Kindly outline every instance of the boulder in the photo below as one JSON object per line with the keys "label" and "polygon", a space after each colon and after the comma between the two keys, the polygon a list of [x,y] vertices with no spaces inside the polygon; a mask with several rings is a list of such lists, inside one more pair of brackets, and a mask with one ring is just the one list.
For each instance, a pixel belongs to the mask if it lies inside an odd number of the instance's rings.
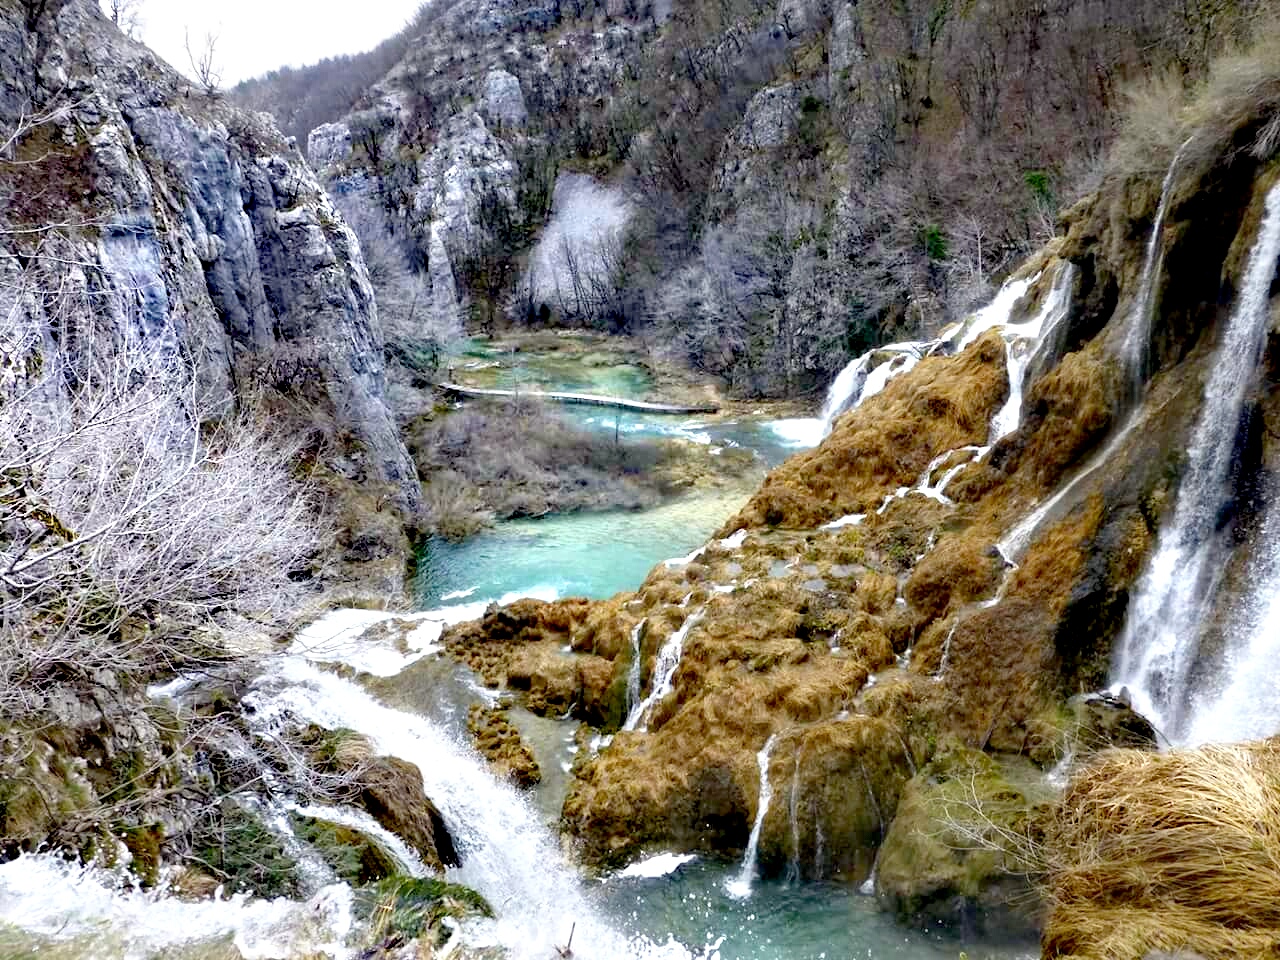
{"label": "boulder", "polygon": [[1011,783],[1005,771],[994,759],[978,751],[957,746],[943,752],[908,782],[876,863],[876,894],[883,907],[904,922],[927,927],[938,925],[969,934],[1000,934],[1035,931],[1038,922],[1034,912],[1037,899],[1029,878],[1037,812],[1025,793]]}

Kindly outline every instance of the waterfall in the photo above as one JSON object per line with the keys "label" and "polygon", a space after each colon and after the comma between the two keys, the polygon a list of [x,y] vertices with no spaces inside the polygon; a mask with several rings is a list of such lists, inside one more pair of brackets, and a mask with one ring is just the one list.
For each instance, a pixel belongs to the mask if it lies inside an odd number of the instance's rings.
{"label": "waterfall", "polygon": [[1276,694],[1276,677],[1273,665],[1280,661],[1280,501],[1272,500],[1255,547],[1257,552],[1244,581],[1252,585],[1224,631],[1226,643],[1221,666],[1214,672],[1215,684],[1195,691],[1186,742],[1194,746],[1211,741],[1238,741],[1264,738],[1280,732],[1280,699]]}
{"label": "waterfall", "polygon": [[650,693],[631,710],[622,728],[625,731],[645,730],[648,714],[654,705],[673,690],[673,678],[682,657],[684,643],[693,627],[703,618],[705,611],[703,607],[689,615],[679,629],[673,632],[659,651],[653,671]]}
{"label": "waterfall", "polygon": [[1117,430],[1105,447],[1098,453],[1069,481],[1010,530],[996,545],[998,550],[1007,563],[1012,564],[1019,559],[1036,531],[1048,517],[1052,515],[1061,504],[1068,502],[1077,487],[1103,465],[1109,462],[1142,419],[1138,414],[1129,417],[1121,428]]}
{"label": "waterfall", "polygon": [[829,387],[819,418],[822,422],[824,435],[829,432],[835,418],[850,406],[850,401],[860,394],[869,372],[873,353],[868,351],[852,361],[843,368]]}
{"label": "waterfall", "polygon": [[1039,273],[1031,277],[1007,281],[1000,289],[990,303],[974,313],[961,329],[962,333],[954,348],[957,353],[981,337],[984,333],[993,328],[1008,326],[1014,306],[1024,297],[1029,289],[1039,279]]}
{"label": "waterfall", "polygon": [[641,641],[647,619],[640,619],[633,628],[630,635],[630,643],[632,660],[629,667],[626,692],[627,696],[626,703],[629,716],[640,701],[641,689],[642,656]]}
{"label": "waterfall", "polygon": [[384,827],[366,811],[357,808],[328,806],[320,804],[302,805],[287,801],[282,808],[300,816],[326,821],[357,831],[375,842],[394,859],[400,872],[413,877],[423,877],[431,873],[417,854],[399,837]]}
{"label": "waterfall", "polygon": [[1121,358],[1135,394],[1146,378],[1153,311],[1154,289],[1162,259],[1162,233],[1175,176],[1183,155],[1194,138],[1188,138],[1176,151],[1164,178],[1156,215],[1146,248],[1138,295],[1131,312],[1122,347]]}
{"label": "waterfall", "polygon": [[737,876],[725,884],[726,892],[736,899],[744,899],[750,895],[756,871],[759,841],[762,828],[772,797],[772,786],[768,774],[770,757],[778,736],[775,732],[769,737],[757,755],[757,761],[760,772],[759,796],[755,820],[751,831],[741,867]]}
{"label": "waterfall", "polygon": [[515,960],[544,960],[568,940],[571,927],[576,924],[573,946],[575,956],[605,960],[628,957],[682,957],[688,954],[674,942],[658,946],[644,939],[627,940],[598,915],[563,856],[557,838],[542,822],[540,816],[515,789],[494,779],[475,755],[454,742],[432,721],[386,707],[354,683],[321,670],[298,657],[284,656],[268,664],[245,699],[254,728],[268,734],[298,723],[314,723],[328,729],[347,727],[367,737],[378,752],[415,763],[423,777],[425,792],[440,810],[463,860],[463,867],[449,870],[449,878],[478,890],[494,905],[498,918],[477,927],[469,939],[489,937]]}
{"label": "waterfall", "polygon": [[1059,269],[1049,293],[1035,316],[1024,324],[1006,325],[1003,332],[1006,343],[1006,366],[1009,385],[1009,396],[992,421],[988,445],[993,445],[1002,438],[1014,432],[1020,426],[1026,378],[1029,370],[1053,332],[1069,311],[1071,286],[1074,280],[1074,269],[1070,263],[1064,263]]}
{"label": "waterfall", "polygon": [[1233,496],[1227,485],[1244,400],[1261,356],[1269,320],[1268,297],[1280,250],[1280,185],[1268,192],[1264,220],[1250,253],[1241,289],[1216,351],[1187,454],[1187,465],[1180,483],[1171,521],[1161,530],[1154,553],[1139,582],[1119,644],[1115,679],[1129,687],[1140,710],[1172,737],[1185,729],[1188,675],[1197,653],[1201,623],[1220,576],[1226,547],[1216,527],[1221,507]]}
{"label": "waterfall", "polygon": [[[822,438],[830,433],[836,419],[845,412],[856,408],[871,397],[882,391],[891,379],[910,370],[937,344],[933,341],[907,341],[877,347],[863,354],[844,367],[830,386],[819,418]],[[876,356],[890,355],[876,365]]]}
{"label": "waterfall", "polygon": [[948,631],[944,640],[942,651],[938,668],[932,678],[934,681],[941,681],[944,677],[949,666],[952,640],[960,622],[958,617]]}

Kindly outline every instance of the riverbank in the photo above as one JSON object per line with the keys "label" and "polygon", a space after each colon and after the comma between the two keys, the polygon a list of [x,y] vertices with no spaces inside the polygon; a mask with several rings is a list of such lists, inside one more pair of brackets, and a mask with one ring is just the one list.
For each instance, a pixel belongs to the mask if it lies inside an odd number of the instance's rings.
{"label": "riverbank", "polygon": [[[428,530],[435,536],[454,541],[469,537],[495,522],[585,511],[644,510],[680,497],[713,491],[751,491],[781,456],[777,450],[752,451],[769,431],[750,436],[733,432],[742,424],[788,421],[804,409],[799,403],[746,405],[723,398],[719,385],[702,379],[693,371],[653,359],[637,340],[576,331],[514,332],[495,339],[474,338],[459,347],[447,375],[464,387],[513,391],[513,397],[451,399],[412,419],[405,428],[406,443],[422,478]],[[565,407],[520,396],[520,390],[603,394],[634,402],[659,402],[712,411],[693,415],[594,407]],[[775,445],[787,446],[787,438],[774,435]]]}

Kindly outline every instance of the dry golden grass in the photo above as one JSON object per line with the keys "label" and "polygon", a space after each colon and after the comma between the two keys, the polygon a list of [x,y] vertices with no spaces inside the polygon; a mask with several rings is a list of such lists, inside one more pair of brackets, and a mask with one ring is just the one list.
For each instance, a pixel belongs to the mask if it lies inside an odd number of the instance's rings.
{"label": "dry golden grass", "polygon": [[845,514],[874,511],[886,494],[901,486],[914,484],[933,457],[950,449],[987,442],[990,420],[1008,391],[1003,342],[998,331],[990,331],[957,356],[924,359],[914,370],[893,380],[885,390],[839,420],[831,436],[816,450],[793,457],[773,472],[747,506],[721,529],[724,536],[742,527],[778,526],[792,528],[813,528]]}
{"label": "dry golden grass", "polygon": [[1079,462],[1082,455],[1095,445],[1112,423],[1114,399],[1118,394],[1118,380],[1114,362],[1106,353],[1100,340],[1095,339],[1085,349],[1068,355],[1047,375],[1036,381],[1029,393],[1028,401],[1034,417],[1038,420],[1013,467],[1020,468],[1021,479],[1034,493],[1050,489],[1060,480],[1067,469]]}
{"label": "dry golden grass", "polygon": [[964,604],[994,594],[1003,575],[1003,562],[991,553],[993,538],[981,529],[971,529],[963,533],[946,536],[916,564],[905,586],[904,595],[908,602],[929,620],[940,617],[956,604]]}
{"label": "dry golden grass", "polygon": [[1219,36],[1227,50],[1212,61],[1207,77],[1196,86],[1188,86],[1184,74],[1172,69],[1136,80],[1126,92],[1126,102],[1119,135],[1108,156],[1108,171],[1114,176],[1144,179],[1157,185],[1182,146],[1180,165],[1189,189],[1213,166],[1242,153],[1266,163],[1280,150],[1280,31],[1275,16],[1254,16],[1248,30],[1253,42],[1241,44],[1238,38]]}
{"label": "dry golden grass", "polygon": [[1280,742],[1266,741],[1160,753],[1112,750],[1078,772],[1069,785],[1048,838],[1050,914],[1044,936],[1044,956],[1106,957],[1110,960],[1136,960],[1152,950],[1190,949],[1208,958],[1272,955],[1280,940]]}

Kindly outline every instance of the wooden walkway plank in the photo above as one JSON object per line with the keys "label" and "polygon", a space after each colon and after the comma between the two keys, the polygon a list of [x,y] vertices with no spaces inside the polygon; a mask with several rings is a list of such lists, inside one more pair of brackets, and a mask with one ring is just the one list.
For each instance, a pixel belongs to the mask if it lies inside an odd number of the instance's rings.
{"label": "wooden walkway plank", "polygon": [[662,414],[712,414],[719,411],[716,405],[684,405],[649,402],[602,395],[556,392],[547,392],[535,390],[511,390],[471,387],[446,382],[436,385],[444,392],[462,397],[501,399],[525,398],[570,404],[588,405]]}

